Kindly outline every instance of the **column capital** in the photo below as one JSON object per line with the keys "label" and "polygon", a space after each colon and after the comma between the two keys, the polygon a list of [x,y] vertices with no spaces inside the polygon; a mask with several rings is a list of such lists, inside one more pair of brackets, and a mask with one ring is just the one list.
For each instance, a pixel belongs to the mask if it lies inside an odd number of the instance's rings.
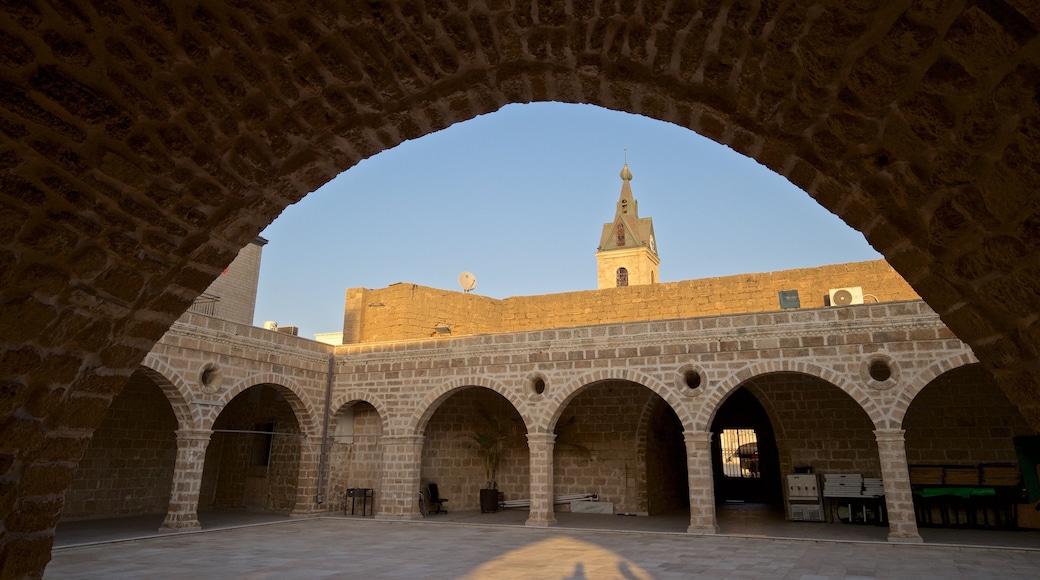
{"label": "column capital", "polygon": [[901,442],[905,440],[905,430],[901,429],[876,429],[874,432],[876,440],[879,441]]}
{"label": "column capital", "polygon": [[209,442],[212,436],[213,431],[209,429],[180,429],[175,432],[178,441],[200,441]]}
{"label": "column capital", "polygon": [[683,435],[684,441],[688,444],[711,444],[713,434],[711,432],[695,431],[693,432],[684,432]]}
{"label": "column capital", "polygon": [[529,444],[533,445],[537,444],[546,445],[553,445],[557,436],[555,433],[528,433],[526,436]]}

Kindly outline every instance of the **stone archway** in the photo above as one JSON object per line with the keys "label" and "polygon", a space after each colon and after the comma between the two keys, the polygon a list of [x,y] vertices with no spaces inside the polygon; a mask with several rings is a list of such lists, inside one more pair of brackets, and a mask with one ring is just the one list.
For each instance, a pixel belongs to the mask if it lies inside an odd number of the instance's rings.
{"label": "stone archway", "polygon": [[[247,8],[208,2],[123,4],[12,3],[1,11],[0,95],[0,271],[0,347],[3,405],[0,409],[0,476],[14,498],[0,513],[8,527],[0,543],[5,574],[39,574],[49,557],[50,542],[42,541],[60,517],[60,495],[86,438],[151,345],[247,242],[287,206],[361,160],[392,146],[511,103],[552,100],[593,104],[677,123],[750,156],[791,181],[863,234],[974,351],[1033,427],[1040,426],[1038,301],[1040,113],[1037,102],[1040,9],[1027,0],[953,4],[942,8],[820,0],[783,3],[720,0],[688,8],[661,1],[617,8],[599,3],[478,6],[464,11],[451,5],[256,3]],[[42,456],[41,449],[66,448],[68,456]]]}

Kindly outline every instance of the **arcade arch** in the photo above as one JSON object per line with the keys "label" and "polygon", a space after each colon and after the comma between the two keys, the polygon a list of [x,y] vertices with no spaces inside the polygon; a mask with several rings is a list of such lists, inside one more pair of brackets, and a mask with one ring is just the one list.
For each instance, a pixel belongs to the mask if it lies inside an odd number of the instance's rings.
{"label": "arcade arch", "polygon": [[383,414],[370,402],[363,400],[352,400],[343,404],[332,414],[328,444],[328,461],[326,484],[328,509],[338,511],[345,508],[348,488],[373,489],[373,502],[382,497],[383,449],[381,440],[385,430]]}
{"label": "arcade arch", "polygon": [[689,480],[687,470],[687,455],[682,423],[669,403],[649,387],[630,380],[604,379],[586,384],[567,395],[565,405],[556,411],[553,475],[553,496],[596,494],[601,502],[612,502],[614,512],[647,515],[660,514],[689,508]]}
{"label": "arcade arch", "polygon": [[481,504],[481,489],[497,490],[505,499],[529,499],[531,476],[525,423],[521,415],[509,400],[496,392],[485,387],[468,386],[453,389],[438,399],[423,427],[424,436],[421,460],[420,485],[423,490],[432,482],[438,484],[441,497],[450,499],[449,509],[460,510],[489,509]]}
{"label": "arcade arch", "polygon": [[296,508],[298,478],[300,473],[301,455],[305,449],[304,432],[295,410],[303,408],[293,392],[286,387],[267,383],[254,385],[241,391],[230,400],[215,420],[202,471],[199,509],[246,509],[290,513]]}

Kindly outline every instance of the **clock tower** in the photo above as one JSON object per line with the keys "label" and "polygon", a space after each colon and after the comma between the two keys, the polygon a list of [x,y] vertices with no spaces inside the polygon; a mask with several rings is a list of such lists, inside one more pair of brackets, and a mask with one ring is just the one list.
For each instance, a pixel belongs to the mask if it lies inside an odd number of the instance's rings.
{"label": "clock tower", "polygon": [[658,267],[660,262],[651,218],[639,218],[638,213],[638,204],[632,193],[631,186],[632,174],[626,162],[620,173],[622,186],[613,221],[603,225],[600,242],[596,255],[598,268],[598,289],[627,286],[653,284],[658,282]]}

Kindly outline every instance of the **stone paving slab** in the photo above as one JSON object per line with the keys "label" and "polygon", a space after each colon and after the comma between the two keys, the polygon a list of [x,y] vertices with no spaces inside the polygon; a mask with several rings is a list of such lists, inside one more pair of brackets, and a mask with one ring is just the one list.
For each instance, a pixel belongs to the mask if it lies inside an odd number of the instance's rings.
{"label": "stone paving slab", "polygon": [[347,519],[319,518],[79,547],[55,548],[45,579],[196,579],[200,578],[293,579],[369,578],[374,579],[451,578],[469,579],[586,578],[667,579],[690,578],[769,578],[826,579],[911,578],[915,580],[965,578],[1036,579],[1040,568],[1040,550],[890,544],[882,542],[837,542],[566,529]]}

